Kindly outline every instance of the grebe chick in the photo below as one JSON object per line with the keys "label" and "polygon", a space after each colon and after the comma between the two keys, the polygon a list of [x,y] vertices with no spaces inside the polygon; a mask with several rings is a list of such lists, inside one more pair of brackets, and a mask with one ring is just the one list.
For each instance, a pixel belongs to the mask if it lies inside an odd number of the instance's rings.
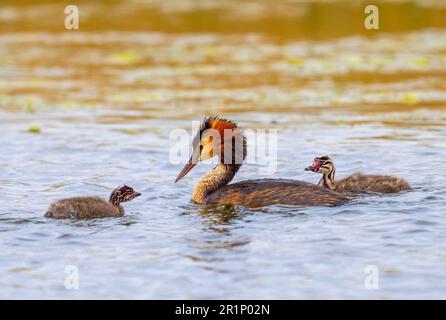
{"label": "grebe chick", "polygon": [[263,179],[244,181],[228,184],[237,173],[246,157],[247,143],[245,135],[235,122],[215,116],[204,118],[198,133],[193,140],[193,149],[192,156],[177,177],[175,183],[181,179],[199,162],[214,157],[218,157],[218,163],[215,168],[203,176],[196,185],[192,193],[192,200],[198,204],[213,204],[242,205],[252,207],[258,207],[278,204],[306,206],[334,206],[349,201],[346,197],[327,189],[303,181],[284,179]]}
{"label": "grebe chick", "polygon": [[121,204],[121,203],[130,201],[142,194],[135,191],[130,187],[124,185],[113,190],[108,201],[105,200],[99,197],[77,197],[59,200],[52,204],[45,215],[45,217],[59,219],[87,219],[109,217],[119,217],[123,216],[125,212]]}
{"label": "grebe chick", "polygon": [[337,192],[344,193],[372,192],[389,193],[396,193],[405,190],[410,190],[412,189],[408,182],[400,178],[390,176],[374,175],[365,175],[360,173],[356,173],[346,178],[336,181],[335,180],[335,165],[332,159],[329,156],[315,157],[313,164],[305,169],[306,171],[310,171],[323,174],[318,184],[318,185]]}

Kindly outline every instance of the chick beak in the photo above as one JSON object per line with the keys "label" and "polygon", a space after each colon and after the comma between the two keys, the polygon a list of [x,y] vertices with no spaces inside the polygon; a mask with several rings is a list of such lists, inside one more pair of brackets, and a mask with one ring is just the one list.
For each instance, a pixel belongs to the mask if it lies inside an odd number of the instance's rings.
{"label": "chick beak", "polygon": [[305,172],[306,171],[318,172],[319,169],[321,165],[322,164],[318,161],[315,162],[311,165],[305,168]]}

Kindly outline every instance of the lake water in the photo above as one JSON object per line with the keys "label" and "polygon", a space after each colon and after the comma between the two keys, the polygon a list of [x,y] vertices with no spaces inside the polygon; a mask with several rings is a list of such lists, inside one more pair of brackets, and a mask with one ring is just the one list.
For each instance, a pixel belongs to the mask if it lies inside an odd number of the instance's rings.
{"label": "lake water", "polygon": [[[382,5],[403,13],[401,30],[390,24],[391,32],[379,31],[370,36],[350,30],[358,19],[321,29],[307,20],[315,15],[324,21],[324,7],[300,6],[291,12],[292,1],[277,7],[270,19],[265,8],[274,6],[266,0],[259,6],[245,4],[236,11],[229,0],[221,7],[195,8],[190,1],[170,6],[156,3],[151,11],[138,2],[127,5],[112,4],[107,14],[128,21],[120,27],[117,20],[106,20],[99,4],[81,7],[86,18],[78,31],[57,30],[63,19],[63,4],[5,4],[0,18],[6,27],[0,31],[0,283],[0,298],[77,299],[155,298],[166,299],[269,299],[336,298],[373,299],[446,298],[446,141],[446,30],[435,14],[443,14],[446,9],[405,3]],[[191,131],[191,124],[212,113],[232,119],[245,129],[277,129],[277,163],[275,172],[267,176],[259,174],[269,163],[248,163],[239,171],[235,181],[262,177],[298,179],[317,183],[318,175],[303,171],[317,155],[331,154],[337,163],[337,178],[356,172],[397,175],[408,180],[415,190],[395,195],[367,195],[340,207],[207,208],[190,203],[191,191],[198,178],[213,166],[207,162],[199,165],[179,183],[173,183],[183,164],[169,161],[170,135],[175,128]],[[107,198],[111,190],[124,182],[142,193],[141,197],[125,205],[125,217],[84,221],[57,221],[42,217],[51,202],[72,195],[101,195]],[[74,266],[79,274],[79,289],[68,290],[65,285]],[[433,19],[403,24],[413,8]],[[290,32],[292,17],[308,29]],[[377,270],[379,287],[367,285]],[[236,28],[229,24],[231,17],[244,22]],[[61,19],[40,19],[62,11]],[[334,11],[347,5],[343,2],[332,5]],[[315,29],[314,37],[304,31]],[[153,19],[144,20],[144,12]]]}

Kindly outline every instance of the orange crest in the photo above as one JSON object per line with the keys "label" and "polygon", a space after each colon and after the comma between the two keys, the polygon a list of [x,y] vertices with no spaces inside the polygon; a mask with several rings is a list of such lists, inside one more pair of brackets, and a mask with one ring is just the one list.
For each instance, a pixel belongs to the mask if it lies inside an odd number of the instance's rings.
{"label": "orange crest", "polygon": [[225,119],[217,116],[213,116],[205,118],[201,126],[201,132],[208,129],[214,129],[219,131],[221,135],[222,136],[223,136],[224,130],[227,129],[235,129],[238,127],[236,123],[230,120]]}

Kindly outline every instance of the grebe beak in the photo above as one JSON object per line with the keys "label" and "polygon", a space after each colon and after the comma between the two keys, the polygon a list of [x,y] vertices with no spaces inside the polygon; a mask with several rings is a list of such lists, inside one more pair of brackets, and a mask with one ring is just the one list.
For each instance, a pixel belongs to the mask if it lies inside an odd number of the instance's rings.
{"label": "grebe beak", "polygon": [[307,171],[313,171],[314,168],[311,166],[306,167],[304,170]]}
{"label": "grebe beak", "polygon": [[141,193],[138,192],[134,192],[134,196],[137,197],[141,196]]}
{"label": "grebe beak", "polygon": [[193,157],[191,157],[187,164],[184,166],[182,170],[177,177],[175,181],[175,183],[182,179],[185,175],[186,176],[188,172],[192,170],[192,169],[196,164],[197,163],[193,163],[192,158]]}

